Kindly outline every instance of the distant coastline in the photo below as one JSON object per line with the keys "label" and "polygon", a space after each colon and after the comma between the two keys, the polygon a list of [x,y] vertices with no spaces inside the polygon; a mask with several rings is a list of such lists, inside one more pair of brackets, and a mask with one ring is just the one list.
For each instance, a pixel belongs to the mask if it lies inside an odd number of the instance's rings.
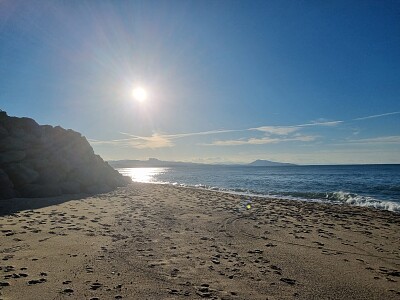
{"label": "distant coastline", "polygon": [[115,168],[144,168],[149,167],[153,168],[158,167],[167,167],[190,166],[238,166],[261,167],[271,167],[294,166],[357,166],[386,165],[400,165],[399,163],[376,163],[364,164],[360,163],[338,164],[298,164],[282,162],[278,162],[266,160],[259,159],[249,163],[213,163],[215,164],[205,163],[184,162],[176,161],[164,161],[154,158],[150,158],[147,160],[113,160],[107,161],[109,165]]}
{"label": "distant coastline", "polygon": [[237,166],[258,166],[262,167],[271,166],[297,166],[296,164],[288,163],[277,162],[266,160],[256,160],[250,163],[246,164],[223,164],[219,163],[213,164],[198,163],[188,162],[163,161],[155,158],[150,158],[147,160],[113,160],[108,162],[112,167],[117,168],[123,168],[146,167],[166,167],[189,166],[214,166],[218,165]]}

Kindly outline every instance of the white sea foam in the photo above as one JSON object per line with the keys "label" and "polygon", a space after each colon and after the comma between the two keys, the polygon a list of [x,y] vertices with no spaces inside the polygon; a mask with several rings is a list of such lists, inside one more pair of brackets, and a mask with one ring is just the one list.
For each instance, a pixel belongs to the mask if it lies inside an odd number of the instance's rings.
{"label": "white sea foam", "polygon": [[400,204],[390,201],[379,200],[371,197],[359,195],[341,191],[333,193],[333,194],[336,199],[350,205],[366,207],[372,207],[377,209],[381,209],[396,212],[400,212]]}
{"label": "white sea foam", "polygon": [[[253,197],[263,197],[287,200],[313,202],[368,207],[400,213],[400,184],[399,170],[397,166],[385,167],[367,167],[347,166],[341,167],[334,166],[330,167],[297,167],[289,169],[265,169],[221,167],[217,173],[214,168],[210,169],[206,168],[132,168],[118,169],[122,174],[130,176],[133,181],[163,184],[168,184],[179,187],[185,187],[203,189],[239,195],[246,198]],[[363,193],[349,192],[353,190],[362,190]],[[379,176],[371,176],[375,172],[379,172]],[[345,175],[347,180],[342,180]]]}

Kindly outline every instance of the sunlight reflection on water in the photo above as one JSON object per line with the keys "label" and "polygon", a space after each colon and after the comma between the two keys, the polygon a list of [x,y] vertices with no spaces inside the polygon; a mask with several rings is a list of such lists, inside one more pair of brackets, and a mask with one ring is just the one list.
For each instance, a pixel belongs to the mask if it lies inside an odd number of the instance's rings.
{"label": "sunlight reflection on water", "polygon": [[123,175],[131,177],[132,181],[137,182],[142,182],[147,183],[156,181],[155,177],[160,174],[164,173],[169,169],[167,168],[122,168],[117,170]]}

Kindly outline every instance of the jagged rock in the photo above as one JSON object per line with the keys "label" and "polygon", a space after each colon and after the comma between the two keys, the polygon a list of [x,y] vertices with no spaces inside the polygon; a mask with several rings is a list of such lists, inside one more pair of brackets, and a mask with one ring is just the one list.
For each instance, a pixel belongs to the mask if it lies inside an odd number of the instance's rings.
{"label": "jagged rock", "polygon": [[12,198],[16,196],[16,194],[13,188],[14,188],[14,185],[13,184],[6,173],[2,170],[0,168],[0,199],[5,199]]}
{"label": "jagged rock", "polygon": [[22,160],[26,157],[26,155],[25,151],[21,151],[21,150],[19,151],[8,151],[1,153],[0,154],[0,165],[9,163],[14,162],[18,162]]}
{"label": "jagged rock", "polygon": [[34,120],[27,118],[10,117],[4,112],[0,110],[0,199],[12,198],[17,196],[30,197],[41,197],[56,196],[62,194],[74,194],[82,192],[91,193],[100,193],[107,192],[119,186],[127,185],[131,180],[124,177],[104,161],[100,156],[96,155],[87,140],[79,133],[69,129],[65,130],[59,126],[53,127],[49,125],[39,125]]}
{"label": "jagged rock", "polygon": [[22,197],[32,198],[45,197],[49,197],[58,196],[62,194],[62,190],[61,189],[58,185],[52,184],[28,184],[26,185],[25,185],[19,190]]}
{"label": "jagged rock", "polygon": [[104,184],[93,184],[95,185],[86,186],[84,189],[84,191],[91,194],[100,193],[104,193],[108,192],[112,190],[108,185]]}
{"label": "jagged rock", "polygon": [[6,173],[2,170],[0,168],[0,187],[8,187],[13,188],[13,184]]}
{"label": "jagged rock", "polygon": [[8,133],[7,129],[0,125],[0,138],[8,136],[9,133]]}
{"label": "jagged rock", "polygon": [[41,168],[41,170],[39,173],[39,177],[36,182],[40,184],[49,184],[51,183],[56,184],[65,181],[66,175],[62,170],[60,170],[55,166],[51,168]]}
{"label": "jagged rock", "polygon": [[10,179],[13,183],[15,187],[20,187],[33,182],[37,179],[39,178],[39,173],[21,163],[14,163],[6,166],[5,166],[3,170],[7,173]]}
{"label": "jagged rock", "polygon": [[65,181],[60,184],[61,192],[64,194],[77,194],[81,192],[81,185],[79,182],[75,181]]}
{"label": "jagged rock", "polygon": [[21,139],[11,136],[7,136],[1,139],[0,147],[0,152],[7,151],[24,150],[30,147],[29,146],[23,139]]}

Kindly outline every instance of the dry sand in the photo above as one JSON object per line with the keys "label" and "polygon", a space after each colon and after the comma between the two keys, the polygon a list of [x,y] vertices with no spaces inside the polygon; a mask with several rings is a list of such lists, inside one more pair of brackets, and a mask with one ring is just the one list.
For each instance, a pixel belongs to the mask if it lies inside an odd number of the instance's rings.
{"label": "dry sand", "polygon": [[151,184],[134,184],[107,194],[88,197],[0,201],[0,299],[197,299],[201,298],[222,299],[400,299],[400,215],[388,212],[352,207],[253,198],[250,208],[240,196],[209,191]]}

